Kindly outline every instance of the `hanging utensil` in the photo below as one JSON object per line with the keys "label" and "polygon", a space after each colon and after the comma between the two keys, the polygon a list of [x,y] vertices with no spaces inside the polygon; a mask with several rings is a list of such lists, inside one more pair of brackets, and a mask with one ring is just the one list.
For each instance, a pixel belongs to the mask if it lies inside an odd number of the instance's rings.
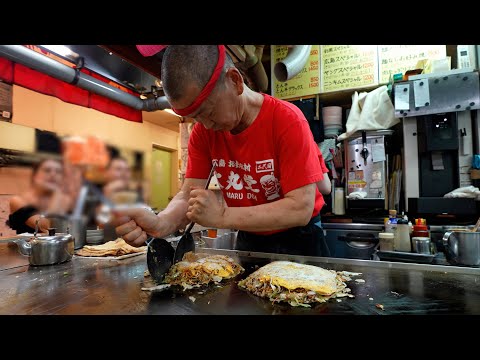
{"label": "hanging utensil", "polygon": [[[175,250],[173,261],[174,264],[182,260],[184,254],[190,251],[195,252],[195,243],[191,233],[190,233],[195,223],[193,221],[187,228],[185,232],[182,237],[181,237]],[[204,189],[207,190],[209,185],[215,169],[215,165],[213,165],[209,175]]]}
{"label": "hanging utensil", "polygon": [[362,131],[362,141],[363,147],[361,151],[361,156],[362,156],[364,160],[364,164],[366,167],[367,163],[367,160],[369,153],[367,146],[366,131]]}

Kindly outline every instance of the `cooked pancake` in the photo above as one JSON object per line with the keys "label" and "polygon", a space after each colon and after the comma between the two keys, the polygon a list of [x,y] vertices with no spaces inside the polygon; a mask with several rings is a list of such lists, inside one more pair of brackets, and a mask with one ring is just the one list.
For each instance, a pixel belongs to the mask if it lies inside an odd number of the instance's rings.
{"label": "cooked pancake", "polygon": [[219,282],[223,280],[233,278],[245,270],[231,258],[224,255],[195,254],[190,252],[185,254],[182,260],[171,267],[168,273],[165,277],[165,282],[171,285],[180,285],[187,289],[200,286],[212,282]]}
{"label": "cooked pancake", "polygon": [[267,298],[273,302],[287,302],[293,306],[301,306],[310,307],[309,303],[320,302],[324,302],[333,297],[354,296],[349,294],[350,290],[342,280],[346,280],[345,276],[332,270],[327,270],[320,267],[286,261],[275,261],[264,266],[257,270],[246,278],[238,283],[239,286],[258,296]]}
{"label": "cooked pancake", "polygon": [[144,252],[147,248],[146,246],[138,247],[134,247],[128,244],[121,238],[117,238],[116,240],[112,241],[99,245],[86,245],[81,249],[76,252],[76,255],[92,257],[117,256],[141,252]]}

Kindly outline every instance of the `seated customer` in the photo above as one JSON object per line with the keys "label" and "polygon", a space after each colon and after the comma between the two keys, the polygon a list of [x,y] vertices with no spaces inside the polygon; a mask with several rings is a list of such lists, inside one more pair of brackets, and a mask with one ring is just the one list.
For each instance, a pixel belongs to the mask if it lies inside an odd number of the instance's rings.
{"label": "seated customer", "polygon": [[103,193],[106,197],[112,201],[116,201],[116,193],[123,191],[128,191],[132,179],[130,166],[125,158],[118,156],[112,157],[106,169],[105,174],[105,183],[103,187]]}
{"label": "seated customer", "polygon": [[[115,204],[133,204],[142,200],[140,195],[136,190],[131,190],[132,178],[131,168],[126,159],[120,156],[112,157],[105,170],[105,183],[102,188],[103,195]],[[117,237],[114,227],[107,223],[102,225],[104,232],[104,237],[105,241],[115,240]]]}
{"label": "seated customer", "polygon": [[[41,214],[54,214],[65,215],[73,206],[73,198],[65,193],[63,187],[63,165],[61,161],[53,159],[45,159],[36,164],[33,168],[31,186],[31,188],[21,195],[13,196],[10,200],[10,212],[9,219],[7,223],[18,234],[26,232],[34,233],[35,225]],[[39,232],[46,232],[50,225],[50,220],[46,218],[41,218],[39,222]]]}

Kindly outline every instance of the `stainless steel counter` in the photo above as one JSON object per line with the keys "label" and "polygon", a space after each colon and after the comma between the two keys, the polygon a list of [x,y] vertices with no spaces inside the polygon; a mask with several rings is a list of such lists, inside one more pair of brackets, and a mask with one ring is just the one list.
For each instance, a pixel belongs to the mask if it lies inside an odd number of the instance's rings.
{"label": "stainless steel counter", "polygon": [[[343,298],[341,302],[334,300],[308,308],[295,308],[282,304],[272,304],[267,300],[259,298],[243,291],[236,286],[237,279],[228,281],[220,286],[212,285],[203,289],[184,292],[178,289],[171,289],[156,293],[142,291],[141,287],[154,285],[150,279],[143,276],[146,265],[145,255],[138,256],[123,260],[86,259],[75,257],[70,262],[52,266],[32,267],[10,260],[14,258],[25,259],[16,253],[15,246],[0,250],[0,263],[4,263],[9,257],[12,267],[0,271],[0,314],[241,314],[381,314],[480,314],[480,269],[442,266],[330,258],[323,258],[242,252],[227,250],[197,249],[204,252],[227,254],[238,260],[247,271],[238,278],[243,278],[256,268],[276,259],[291,260],[320,266],[330,269],[362,272],[365,283],[358,283],[352,280],[348,284],[356,298]],[[383,304],[384,310],[377,308],[375,304]]]}

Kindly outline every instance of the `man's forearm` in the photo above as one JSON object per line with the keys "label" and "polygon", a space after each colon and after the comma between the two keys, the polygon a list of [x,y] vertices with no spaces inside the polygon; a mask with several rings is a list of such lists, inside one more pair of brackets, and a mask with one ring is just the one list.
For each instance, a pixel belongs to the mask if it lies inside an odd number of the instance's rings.
{"label": "man's forearm", "polygon": [[306,225],[312,216],[313,208],[313,204],[301,204],[290,198],[285,198],[275,202],[249,207],[227,207],[224,214],[225,223],[221,226],[225,228],[230,228],[247,231],[266,231],[279,230],[293,227]]}
{"label": "man's forearm", "polygon": [[165,224],[165,228],[162,232],[169,234],[173,233],[179,229],[184,228],[189,222],[186,216],[186,214],[188,207],[188,195],[183,191],[181,191],[175,195],[175,196],[170,202],[165,209],[158,214],[158,217],[162,218],[162,224]]}

